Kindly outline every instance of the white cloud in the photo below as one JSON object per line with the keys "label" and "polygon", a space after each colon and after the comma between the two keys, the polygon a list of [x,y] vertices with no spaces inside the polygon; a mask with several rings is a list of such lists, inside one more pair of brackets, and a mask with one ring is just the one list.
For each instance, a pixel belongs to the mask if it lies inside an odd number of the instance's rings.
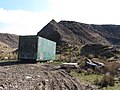
{"label": "white cloud", "polygon": [[52,7],[53,13],[55,13],[57,19],[72,20],[80,22],[88,23],[105,24],[120,24],[120,16],[119,18],[120,14],[119,12],[120,4],[119,6],[120,1],[118,0],[49,0],[49,3],[50,1]]}
{"label": "white cloud", "polygon": [[49,17],[52,17],[47,15],[49,14],[43,13],[32,12],[21,10],[6,10],[1,8],[0,11],[0,21],[1,23],[5,23],[8,25],[0,30],[0,31],[4,33],[11,33],[21,35],[35,34],[44,26],[52,19]]}
{"label": "white cloud", "polygon": [[65,20],[69,20],[86,23],[101,24],[119,24],[120,26],[120,15],[119,10],[120,6],[119,4],[119,0],[48,0],[49,8],[50,6],[49,11],[43,12],[33,12],[22,10],[6,10],[2,8],[0,8],[0,23],[7,23],[7,26],[1,29],[0,32],[12,33],[15,34],[24,35],[31,34],[35,34],[43,27],[52,19],[55,19],[56,21]]}

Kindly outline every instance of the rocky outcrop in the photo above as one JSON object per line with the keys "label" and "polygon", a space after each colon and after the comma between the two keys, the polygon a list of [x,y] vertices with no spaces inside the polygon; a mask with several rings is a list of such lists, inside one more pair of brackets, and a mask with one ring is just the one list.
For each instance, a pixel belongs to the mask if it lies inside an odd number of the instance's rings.
{"label": "rocky outcrop", "polygon": [[120,25],[99,25],[91,24],[87,24],[71,21],[63,21],[57,22],[54,20],[50,21],[44,28],[43,26],[43,29],[38,32],[37,35],[41,36],[48,39],[55,41],[59,44],[61,43],[59,42],[65,42],[71,44],[80,45],[87,44],[91,44],[95,43],[98,44],[111,45],[109,44],[114,45],[120,45]]}
{"label": "rocky outcrop", "polygon": [[37,35],[41,36],[42,37],[49,39],[53,41],[60,42],[60,41],[62,37],[61,33],[62,33],[59,26],[56,21],[52,20],[53,21],[49,21],[51,22],[49,23],[44,27],[43,28],[40,32],[39,31]]}
{"label": "rocky outcrop", "polygon": [[89,25],[85,25],[85,24],[72,21],[61,21],[57,23],[55,20],[50,21],[44,28],[43,26],[43,29],[38,32],[37,35],[51,40],[56,41],[58,45],[62,43],[60,42],[70,43],[68,44],[77,45],[90,44],[94,43],[101,44],[106,44],[104,45],[108,44],[106,45],[110,44],[109,41],[108,41],[98,33],[95,31],[91,29],[93,28]]}
{"label": "rocky outcrop", "polygon": [[119,49],[118,51],[117,48],[109,46],[107,46],[99,44],[88,44],[84,46],[81,48],[81,55],[88,56],[92,55],[94,57],[103,57],[108,58],[113,57],[117,57],[117,54],[120,54],[120,53]]}

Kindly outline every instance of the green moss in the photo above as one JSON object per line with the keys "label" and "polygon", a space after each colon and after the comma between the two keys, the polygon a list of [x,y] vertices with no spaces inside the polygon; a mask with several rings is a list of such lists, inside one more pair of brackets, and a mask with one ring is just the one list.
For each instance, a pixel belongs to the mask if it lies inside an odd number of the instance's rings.
{"label": "green moss", "polygon": [[[84,83],[88,83],[92,85],[94,85],[96,80],[99,80],[97,81],[101,80],[102,76],[103,77],[102,73],[101,75],[93,74],[85,75],[85,73],[78,73],[74,71],[73,70],[70,74],[79,79],[79,81]],[[108,86],[103,88],[99,88],[98,86],[98,90],[120,90],[120,82],[116,83],[115,82],[115,86]]]}
{"label": "green moss", "polygon": [[79,73],[72,71],[71,74],[72,75],[78,78],[80,78],[78,79],[82,82],[83,82],[87,83],[86,82],[93,84],[95,83],[93,82],[97,79],[99,79],[103,76],[102,75],[92,74],[87,75],[84,73]]}
{"label": "green moss", "polygon": [[120,90],[120,82],[118,83],[116,83],[114,87],[112,86],[108,86],[101,89],[102,90]]}

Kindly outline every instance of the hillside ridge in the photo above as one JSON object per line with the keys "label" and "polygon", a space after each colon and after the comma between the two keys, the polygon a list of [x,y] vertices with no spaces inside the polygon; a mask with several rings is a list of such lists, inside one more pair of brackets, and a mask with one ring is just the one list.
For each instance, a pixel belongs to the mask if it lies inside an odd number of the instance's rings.
{"label": "hillside ridge", "polygon": [[72,44],[76,45],[93,44],[97,43],[95,44],[111,45],[120,45],[120,25],[103,25],[87,24],[81,23],[73,21],[63,21],[57,22],[54,20],[52,20],[38,32],[37,35],[54,41],[57,42],[58,45],[60,45],[62,41],[63,42],[68,43],[74,45]]}

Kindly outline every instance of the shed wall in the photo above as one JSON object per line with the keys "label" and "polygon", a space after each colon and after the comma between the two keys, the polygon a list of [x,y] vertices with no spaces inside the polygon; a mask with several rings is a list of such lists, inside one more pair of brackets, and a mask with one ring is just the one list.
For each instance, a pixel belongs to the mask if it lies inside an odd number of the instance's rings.
{"label": "shed wall", "polygon": [[55,59],[56,49],[56,43],[52,41],[45,39],[41,37],[39,37],[38,40],[38,49],[37,58],[38,62],[40,60],[54,60]]}
{"label": "shed wall", "polygon": [[55,59],[56,51],[56,42],[51,41],[47,39],[37,36],[20,36],[19,39],[19,43],[18,58],[19,60],[24,59],[31,60],[35,59],[34,60],[40,61],[49,60],[53,60]]}
{"label": "shed wall", "polygon": [[19,39],[19,49],[18,58],[21,59],[36,59],[37,57],[37,40],[38,42],[37,37],[31,36],[32,37],[28,36],[30,37],[26,36],[20,36]]}

